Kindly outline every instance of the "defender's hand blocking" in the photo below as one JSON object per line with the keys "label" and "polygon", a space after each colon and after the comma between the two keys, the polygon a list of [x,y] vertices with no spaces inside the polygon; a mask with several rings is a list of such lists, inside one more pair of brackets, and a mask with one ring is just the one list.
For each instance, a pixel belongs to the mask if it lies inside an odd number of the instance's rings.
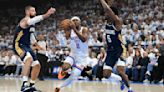
{"label": "defender's hand blocking", "polygon": [[108,5],[111,6],[112,6],[114,0],[105,0]]}
{"label": "defender's hand blocking", "polygon": [[56,9],[55,8],[51,8],[43,15],[43,19],[46,19],[47,18],[51,15],[55,13]]}
{"label": "defender's hand blocking", "polygon": [[51,15],[55,13],[56,9],[51,7],[47,12],[46,14]]}

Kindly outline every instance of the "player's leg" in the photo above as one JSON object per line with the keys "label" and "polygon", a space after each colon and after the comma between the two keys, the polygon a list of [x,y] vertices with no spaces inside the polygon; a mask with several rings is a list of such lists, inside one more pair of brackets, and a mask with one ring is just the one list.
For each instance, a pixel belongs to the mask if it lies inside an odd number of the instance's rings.
{"label": "player's leg", "polygon": [[39,61],[38,62],[35,54],[32,50],[33,49],[27,48],[24,49],[27,51],[28,51],[27,54],[28,57],[32,58],[32,62],[30,66],[31,68],[32,66],[31,76],[30,83],[29,87],[30,87],[29,91],[35,91],[39,92],[39,90],[36,90],[35,86],[35,82],[38,77],[40,70],[40,66],[41,68]]}
{"label": "player's leg", "polygon": [[118,53],[115,49],[115,51],[107,51],[107,55],[103,69],[104,69],[103,74],[104,77],[109,79],[113,79],[120,82],[121,84],[120,88],[121,88],[122,91],[124,89],[124,85],[122,81],[122,78],[120,76],[113,73],[112,74],[112,69],[115,65],[118,60]]}
{"label": "player's leg", "polygon": [[130,86],[128,77],[125,73],[125,62],[123,61],[118,61],[117,66],[117,70],[123,81],[127,87],[128,88],[128,92],[133,92],[131,87]]}
{"label": "player's leg", "polygon": [[116,63],[117,62],[117,58],[115,57],[115,53],[113,50],[112,52],[108,51],[107,50],[107,54],[105,62],[103,69],[103,76],[108,79],[110,78],[114,79],[118,81],[121,81],[122,80],[120,76],[113,73],[112,74],[112,69]]}
{"label": "player's leg", "polygon": [[77,69],[77,67],[73,67],[73,69],[70,76],[68,76],[70,77],[63,82],[65,83],[63,83],[56,88],[55,87],[55,92],[59,92],[61,88],[65,87],[69,85],[75,80],[77,80],[78,76],[80,76],[82,71],[82,68],[78,67]]}
{"label": "player's leg", "polygon": [[30,70],[31,64],[32,64],[32,60],[33,60],[29,52],[26,52],[26,53],[23,60],[24,62],[23,71],[22,69],[23,83],[21,89],[21,91],[25,92],[26,91],[30,89],[28,85],[28,78]]}
{"label": "player's leg", "polygon": [[67,72],[67,70],[71,68],[74,62],[74,58],[70,56],[68,56],[61,67],[61,71],[60,69],[58,76],[58,79],[62,79],[66,76]]}
{"label": "player's leg", "polygon": [[37,61],[33,61],[32,65],[31,78],[30,83],[30,87],[34,86],[35,84],[35,82],[38,77],[40,71],[41,65],[40,67],[39,61],[35,60]]}

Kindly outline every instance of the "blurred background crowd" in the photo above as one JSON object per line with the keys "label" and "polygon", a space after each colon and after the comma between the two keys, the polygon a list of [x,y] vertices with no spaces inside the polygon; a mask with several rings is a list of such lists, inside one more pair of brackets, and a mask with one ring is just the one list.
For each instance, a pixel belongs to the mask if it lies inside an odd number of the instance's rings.
{"label": "blurred background crowd", "polygon": [[[127,46],[126,68],[126,72],[130,80],[137,82],[153,81],[156,83],[160,81],[164,75],[164,70],[162,67],[164,67],[164,0],[115,0],[112,6],[116,6],[119,10],[120,15],[119,15],[122,19],[124,23],[122,30],[122,35],[123,43]],[[75,15],[80,17],[82,21],[82,25],[89,28],[89,38],[88,42],[89,48],[89,60],[90,64],[88,64],[89,69],[86,69],[86,71],[93,70],[90,74],[95,75],[95,66],[102,64],[98,61],[98,57],[101,52],[100,48],[106,48],[104,36],[105,35],[104,31],[104,27],[106,23],[106,19],[103,14],[103,10],[98,0],[56,0],[52,3],[53,0],[49,0],[52,2],[41,0],[39,4],[33,3],[37,10],[38,14],[42,14],[53,4],[57,10],[56,14],[52,16],[48,19],[36,25],[36,30],[35,35],[36,33],[37,40],[44,40],[48,43],[47,53],[48,61],[46,66],[44,77],[52,77],[58,72],[59,68],[57,65],[61,65],[61,63],[68,54],[69,56],[69,49],[67,46],[67,42],[65,38],[64,33],[59,27],[60,21],[66,18],[70,18]],[[23,64],[19,58],[12,52],[12,43],[16,25],[17,25],[20,19],[24,17],[24,5],[15,5],[17,4],[21,4],[17,2],[11,6],[1,7],[0,14],[0,76],[20,76],[21,69]],[[11,0],[3,1],[0,2],[6,3]],[[89,79],[93,79],[89,77]],[[159,70],[163,69],[162,71]]]}

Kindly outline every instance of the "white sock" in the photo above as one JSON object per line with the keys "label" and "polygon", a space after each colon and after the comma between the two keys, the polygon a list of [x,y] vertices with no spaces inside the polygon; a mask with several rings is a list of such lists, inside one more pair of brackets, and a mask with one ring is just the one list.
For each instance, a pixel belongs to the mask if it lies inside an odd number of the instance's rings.
{"label": "white sock", "polygon": [[113,79],[117,81],[122,81],[122,78],[120,76],[113,73],[111,73],[111,77],[110,75],[109,79]]}
{"label": "white sock", "polygon": [[28,76],[23,76],[23,81],[28,81]]}
{"label": "white sock", "polygon": [[57,87],[61,88],[65,87],[69,85],[75,80],[76,80],[81,73],[81,70],[80,70],[76,68],[75,67],[72,71],[72,72],[69,78],[64,81],[64,83],[63,83],[59,86]]}
{"label": "white sock", "polygon": [[35,80],[32,80],[31,78],[30,83],[31,83],[35,84]]}
{"label": "white sock", "polygon": [[128,90],[132,90],[131,86],[130,88],[129,86]]}

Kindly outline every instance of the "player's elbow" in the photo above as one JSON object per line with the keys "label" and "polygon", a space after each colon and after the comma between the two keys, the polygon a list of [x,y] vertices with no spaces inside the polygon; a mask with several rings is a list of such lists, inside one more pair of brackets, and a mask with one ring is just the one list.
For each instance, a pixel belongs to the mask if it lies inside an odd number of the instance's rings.
{"label": "player's elbow", "polygon": [[86,39],[82,39],[82,41],[83,43],[87,41]]}

